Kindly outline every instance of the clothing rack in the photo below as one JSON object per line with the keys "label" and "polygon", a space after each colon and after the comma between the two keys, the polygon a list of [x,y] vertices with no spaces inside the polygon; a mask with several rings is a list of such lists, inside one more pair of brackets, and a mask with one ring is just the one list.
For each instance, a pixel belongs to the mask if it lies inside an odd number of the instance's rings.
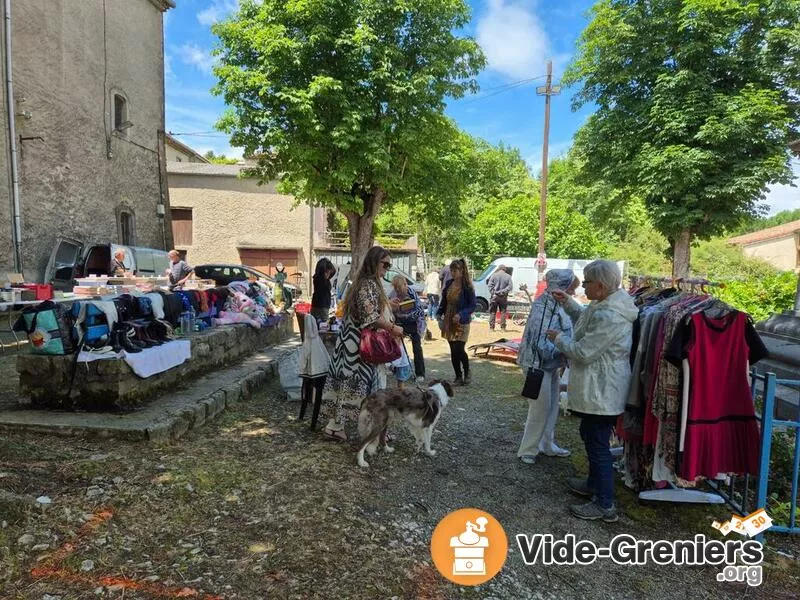
{"label": "clothing rack", "polygon": [[[693,488],[685,488],[677,486],[673,481],[667,481],[665,487],[658,489],[646,490],[638,493],[639,500],[676,503],[709,504],[722,504],[726,501],[721,495],[715,492],[708,492]],[[659,287],[666,286],[686,290],[687,285],[692,292],[699,291],[704,294],[706,287],[725,288],[725,284],[720,282],[713,282],[703,278],[682,278],[645,275],[629,275],[630,289],[653,284]]]}
{"label": "clothing rack", "polygon": [[673,287],[678,288],[687,285],[693,289],[698,286],[702,289],[706,287],[716,287],[721,289],[726,287],[724,283],[718,282],[713,282],[703,278],[696,278],[664,277],[645,275],[629,275],[631,289],[648,283],[663,284],[669,284]]}

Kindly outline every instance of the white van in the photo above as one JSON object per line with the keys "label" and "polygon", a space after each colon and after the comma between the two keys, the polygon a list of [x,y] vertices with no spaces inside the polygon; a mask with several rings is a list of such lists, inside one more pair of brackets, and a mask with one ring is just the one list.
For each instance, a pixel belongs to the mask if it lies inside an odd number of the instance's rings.
{"label": "white van", "polygon": [[[474,283],[477,301],[477,312],[488,312],[490,296],[487,282],[489,277],[495,272],[500,265],[505,265],[512,279],[515,292],[520,289],[520,284],[526,284],[529,292],[534,295],[538,282],[538,270],[535,263],[535,257],[501,257],[492,261],[480,276],[475,279]],[[583,268],[593,260],[585,259],[554,259],[548,258],[546,272],[552,269],[571,269],[579,279],[583,282]],[[620,271],[624,276],[625,261],[617,261]],[[583,289],[579,287],[575,295],[583,295]]]}

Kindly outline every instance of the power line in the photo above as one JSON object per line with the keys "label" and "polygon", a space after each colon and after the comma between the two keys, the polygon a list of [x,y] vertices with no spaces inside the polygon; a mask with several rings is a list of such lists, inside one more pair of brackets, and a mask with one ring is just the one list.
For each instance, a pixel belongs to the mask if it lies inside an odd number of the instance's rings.
{"label": "power line", "polygon": [[462,105],[468,104],[487,99],[502,93],[515,89],[533,81],[546,78],[545,76],[538,77],[522,80],[503,86],[499,86],[499,88],[493,88],[497,90],[490,94],[470,99],[462,102]]}

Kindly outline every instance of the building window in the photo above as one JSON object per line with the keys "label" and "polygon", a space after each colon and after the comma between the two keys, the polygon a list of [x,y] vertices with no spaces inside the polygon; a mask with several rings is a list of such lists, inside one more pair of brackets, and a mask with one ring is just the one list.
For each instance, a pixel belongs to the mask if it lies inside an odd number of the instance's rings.
{"label": "building window", "polygon": [[134,219],[132,213],[125,211],[121,211],[119,215],[119,223],[121,243],[128,246],[135,245]]}
{"label": "building window", "polygon": [[113,128],[116,133],[123,136],[127,135],[127,131],[132,125],[132,124],[129,118],[128,103],[127,98],[120,93],[113,93]]}
{"label": "building window", "polygon": [[174,246],[191,246],[193,235],[193,217],[191,208],[173,208],[171,212],[172,227],[174,242]]}

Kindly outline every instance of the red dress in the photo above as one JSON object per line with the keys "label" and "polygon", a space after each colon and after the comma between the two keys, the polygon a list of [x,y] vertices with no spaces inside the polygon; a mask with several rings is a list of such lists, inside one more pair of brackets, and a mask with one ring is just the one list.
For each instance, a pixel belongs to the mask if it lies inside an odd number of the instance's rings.
{"label": "red dress", "polygon": [[[691,335],[681,354],[688,359],[691,373],[686,433],[680,475],[690,481],[699,476],[714,478],[718,473],[755,474],[758,469],[760,438],[748,377],[748,360],[755,361],[763,357],[758,348],[750,346],[763,346],[754,331],[745,331],[752,328],[745,313],[734,311],[719,319],[711,319],[701,312],[691,316]],[[754,334],[757,343],[752,342]]]}

